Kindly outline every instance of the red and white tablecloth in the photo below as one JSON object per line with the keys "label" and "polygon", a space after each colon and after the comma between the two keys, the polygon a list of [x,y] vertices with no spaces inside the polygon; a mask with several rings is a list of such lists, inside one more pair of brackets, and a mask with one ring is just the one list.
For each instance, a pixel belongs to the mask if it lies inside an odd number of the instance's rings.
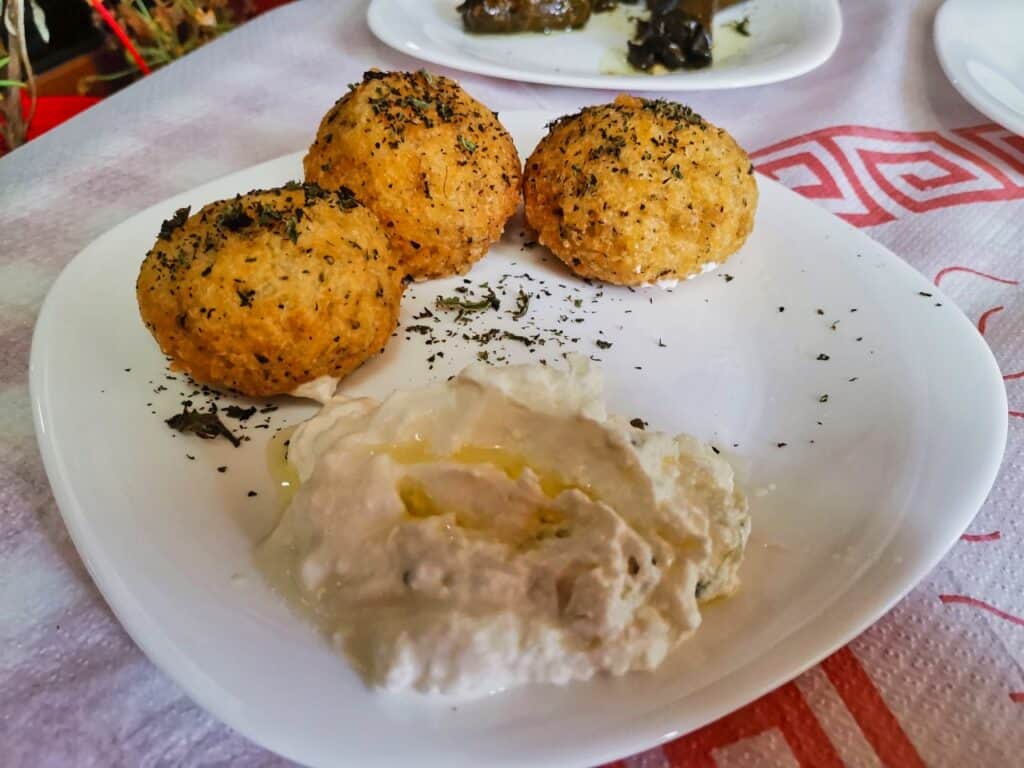
{"label": "red and white tablecloth", "polygon": [[[941,72],[932,44],[932,24],[940,0],[846,0],[841,47],[826,66],[783,85],[676,96],[735,134],[760,168],[898,252],[957,301],[989,342],[1004,372],[1010,405],[1009,444],[1001,476],[968,533],[921,585],[862,636],[793,682],[694,734],[619,764],[633,768],[672,766],[1024,766],[1024,376],[1024,140],[991,123],[961,100]],[[366,0],[309,0],[271,12],[104,102],[0,161],[0,764],[6,766],[281,765],[284,761],[252,745],[204,713],[145,659],[118,624],[92,584],[61,523],[38,456],[32,431],[26,376],[32,325],[44,294],[63,266],[90,240],[144,207],[221,175],[308,145],[321,114],[368,67],[416,69],[421,65],[376,43],[364,23]],[[473,94],[495,109],[537,108],[566,111],[609,98],[608,93],[524,85],[453,73]]]}

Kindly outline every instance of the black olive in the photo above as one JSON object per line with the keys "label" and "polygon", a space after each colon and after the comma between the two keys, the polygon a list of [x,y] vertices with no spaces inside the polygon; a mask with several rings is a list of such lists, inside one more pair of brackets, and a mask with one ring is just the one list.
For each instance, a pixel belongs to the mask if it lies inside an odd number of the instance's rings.
{"label": "black olive", "polygon": [[705,67],[711,63],[711,36],[710,23],[715,5],[714,0],[649,0],[650,18],[638,22],[633,43],[629,48],[629,62],[640,69],[649,69],[657,63],[669,69]]}
{"label": "black olive", "polygon": [[683,68],[687,63],[687,56],[680,45],[668,38],[662,38],[659,43],[658,50],[659,57],[663,65],[670,69],[676,69]]}
{"label": "black olive", "polygon": [[631,65],[637,68],[645,71],[650,69],[656,62],[657,58],[656,54],[649,43],[640,44],[628,42],[628,60]]}
{"label": "black olive", "polygon": [[[649,70],[658,63],[670,69],[707,67],[712,61],[712,19],[716,10],[735,4],[738,0],[645,0],[651,18],[637,21],[634,39],[628,43],[628,62],[641,70]],[[479,33],[506,33],[530,31],[542,31],[583,27],[592,13],[608,11],[620,4],[635,5],[639,0],[465,0],[457,7],[467,31]]]}

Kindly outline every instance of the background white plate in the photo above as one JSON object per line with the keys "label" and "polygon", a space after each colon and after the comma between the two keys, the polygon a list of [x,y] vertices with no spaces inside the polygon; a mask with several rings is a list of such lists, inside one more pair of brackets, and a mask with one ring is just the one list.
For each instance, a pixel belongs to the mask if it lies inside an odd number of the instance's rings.
{"label": "background white plate", "polygon": [[[708,608],[704,627],[656,672],[559,688],[529,687],[470,704],[366,691],[343,659],[274,595],[252,564],[251,549],[278,511],[263,449],[270,430],[250,429],[243,448],[174,434],[161,421],[178,410],[183,383],[166,380],[165,362],[138,317],[133,289],[138,267],[162,221],[177,209],[298,177],[300,155],[290,155],[219,180],[142,212],[88,246],[59,277],[41,310],[32,350],[31,387],[40,448],[63,517],[92,576],[126,629],[152,660],[205,707],[248,737],[292,759],[315,765],[590,765],[634,752],[703,725],[792,677],[854,636],[910,589],[957,539],[983,501],[998,468],[1006,438],[1007,406],[1001,376],[986,345],[967,319],[918,273],[867,237],[771,181],[760,177],[762,197],[754,235],[724,270],[684,283],[672,293],[590,286],[566,273],[516,224],[469,276],[475,282],[528,273],[535,279],[513,278],[534,294],[527,320],[538,325],[566,324],[579,334],[578,348],[602,358],[613,409],[667,430],[687,430],[743,456],[751,468],[753,531],[739,596]],[[448,344],[430,370],[424,336],[402,333],[381,355],[346,382],[346,391],[377,395],[447,376],[475,358],[478,347]],[[525,155],[538,139],[549,114],[505,113],[503,118]],[[457,279],[411,286],[403,307],[403,328],[436,296],[462,283]],[[296,423],[312,408],[283,400],[273,423]],[[558,357],[553,347],[534,352],[509,341],[513,360]],[[516,328],[505,308],[494,322]]]}
{"label": "background white plate", "polygon": [[[674,72],[654,77],[632,69],[626,62],[626,44],[636,27],[628,18],[637,13],[637,7],[624,6],[613,12],[594,15],[585,28],[544,34],[474,35],[465,32],[456,9],[459,0],[373,0],[366,15],[371,31],[385,44],[417,59],[465,71],[525,82],[592,88],[653,91],[676,91],[732,88],[776,82],[798,76],[820,66],[832,55],[840,39],[841,19],[838,0],[753,0],[716,15],[714,62],[708,69]],[[741,37],[727,25],[749,15],[751,37]]]}
{"label": "background white plate", "polygon": [[935,45],[942,68],[953,85],[970,104],[988,117],[1024,137],[1024,3],[1020,0],[947,0],[937,14],[934,26]]}

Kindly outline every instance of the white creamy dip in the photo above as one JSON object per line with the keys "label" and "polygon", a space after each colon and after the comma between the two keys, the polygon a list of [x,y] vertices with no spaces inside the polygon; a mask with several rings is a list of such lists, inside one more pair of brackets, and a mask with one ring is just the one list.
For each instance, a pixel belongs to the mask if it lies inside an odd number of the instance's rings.
{"label": "white creamy dip", "polygon": [[332,398],[337,390],[340,379],[329,375],[325,375],[299,385],[290,392],[291,396],[302,399],[310,399],[323,404],[329,402]]}
{"label": "white creamy dip", "polygon": [[302,484],[267,545],[288,554],[302,601],[313,608],[370,683],[389,689],[415,689],[474,695],[532,682],[560,683],[657,667],[669,652],[700,625],[699,603],[734,592],[749,528],[747,505],[728,464],[695,438],[641,430],[605,410],[601,376],[585,357],[570,356],[568,372],[542,366],[470,366],[449,382],[394,394],[382,401],[336,397],[292,435],[288,456]]}
{"label": "white creamy dip", "polygon": [[[681,280],[677,278],[664,278],[653,282],[647,282],[641,283],[639,287],[657,287],[666,290],[671,290],[677,288]],[[710,272],[716,269],[720,266],[717,262],[707,262],[701,265],[700,272],[686,276],[684,280],[689,281],[700,275]],[[639,266],[637,271],[640,271]]]}

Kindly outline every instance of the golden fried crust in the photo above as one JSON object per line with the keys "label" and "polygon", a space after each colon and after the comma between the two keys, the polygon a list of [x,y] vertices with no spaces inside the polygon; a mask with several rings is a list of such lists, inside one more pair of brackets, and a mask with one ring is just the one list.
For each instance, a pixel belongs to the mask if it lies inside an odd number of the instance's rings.
{"label": "golden fried crust", "polygon": [[189,218],[184,208],[163,225],[158,241],[144,259],[136,286],[141,317],[173,365],[203,383],[229,388],[254,397],[288,393],[298,385],[324,375],[343,377],[382,349],[396,325],[404,277],[376,216],[358,203],[348,190],[327,192],[314,185],[291,184],[279,189],[253,192],[206,206]]}
{"label": "golden fried crust", "polygon": [[306,179],[329,189],[343,182],[381,219],[407,272],[418,279],[465,273],[500,238],[507,220],[515,213],[521,198],[521,163],[512,140],[493,112],[468,95],[454,80],[425,73],[386,73],[371,71],[323,117],[316,139],[304,160]]}
{"label": "golden fried crust", "polygon": [[672,279],[685,279],[722,263],[742,245],[752,229],[759,194],[749,158],[730,135],[679,104],[620,96],[611,104],[589,108],[555,121],[527,162],[524,177],[526,218],[541,242],[578,274],[621,285],[634,285]]}

